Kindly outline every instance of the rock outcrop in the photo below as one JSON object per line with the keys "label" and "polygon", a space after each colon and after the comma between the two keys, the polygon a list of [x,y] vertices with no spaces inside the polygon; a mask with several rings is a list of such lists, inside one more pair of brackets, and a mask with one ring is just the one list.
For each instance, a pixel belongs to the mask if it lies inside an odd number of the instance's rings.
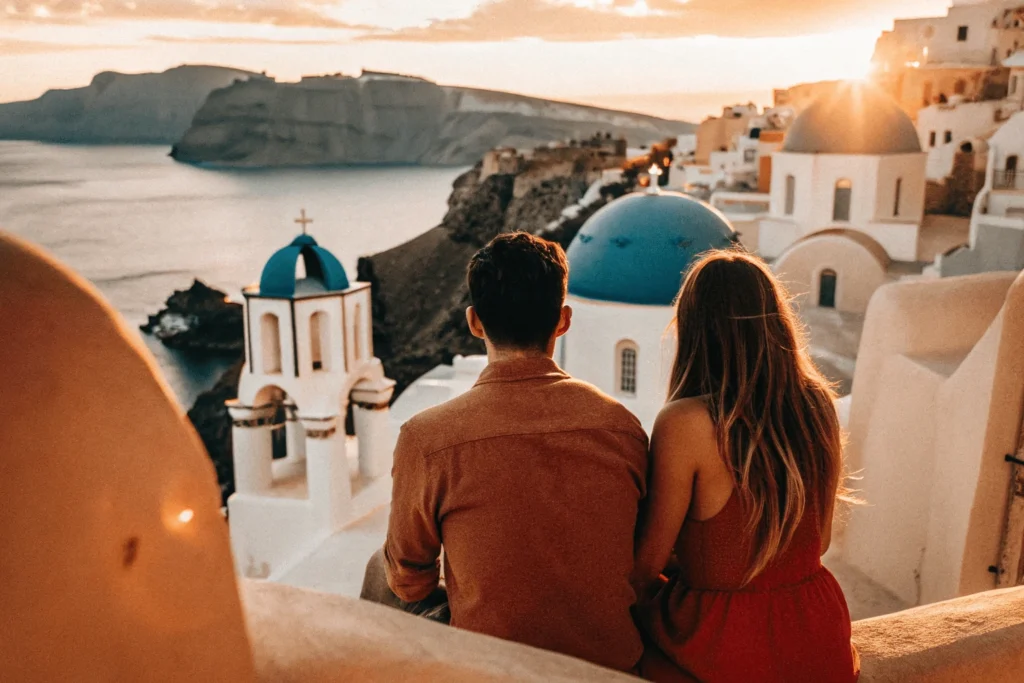
{"label": "rock outcrop", "polygon": [[188,290],[175,291],[166,303],[166,308],[155,315],[149,316],[148,322],[140,327],[143,332],[154,335],[170,348],[195,351],[239,355],[244,352],[243,307],[239,304],[230,302],[226,294],[195,280]]}
{"label": "rock outcrop", "polygon": [[192,126],[172,149],[172,156],[181,162],[250,167],[346,164],[410,164],[467,165],[476,162],[485,152],[500,145],[527,148],[557,140],[580,139],[605,130],[628,138],[635,144],[648,144],[665,137],[693,131],[692,124],[505,93],[439,85],[423,79],[395,75],[365,73],[358,78],[337,76],[306,78],[298,83],[278,83],[268,79],[251,79],[214,92],[196,116]]}
{"label": "rock outcrop", "polygon": [[251,72],[215,66],[182,66],[160,73],[126,74],[106,72],[96,75],[89,86],[75,89],[49,91],[37,100],[0,104],[0,139],[34,140],[61,143],[122,144],[171,144],[180,139],[190,125],[194,116],[212,91],[254,76]]}

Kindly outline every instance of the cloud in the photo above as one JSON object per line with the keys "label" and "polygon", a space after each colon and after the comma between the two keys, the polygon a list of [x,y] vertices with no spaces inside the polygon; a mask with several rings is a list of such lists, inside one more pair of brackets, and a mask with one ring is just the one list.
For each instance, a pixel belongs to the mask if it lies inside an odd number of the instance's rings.
{"label": "cloud", "polygon": [[0,37],[0,56],[4,57],[18,55],[57,53],[76,51],[124,49],[124,45],[110,45],[59,43],[40,41],[30,41],[4,38]]}
{"label": "cloud", "polygon": [[790,36],[877,24],[880,17],[890,17],[899,10],[899,2],[887,0],[701,0],[575,0],[488,0],[467,17],[433,22],[427,26],[368,33],[359,39],[424,42],[489,42],[531,38],[549,41],[579,42],[613,40],[629,37],[644,38],[668,38],[713,35],[725,37],[767,37]]}
{"label": "cloud", "polygon": [[360,28],[332,18],[328,12],[339,5],[339,0],[251,0],[246,2],[217,0],[5,0],[0,0],[0,21],[15,21],[45,23],[81,23],[96,19],[204,21],[249,24],[265,24],[294,27]]}
{"label": "cloud", "polygon": [[339,40],[295,39],[279,39],[256,37],[232,36],[212,36],[188,37],[161,35],[147,36],[146,40],[154,42],[177,44],[245,45],[269,45],[292,46],[335,46],[339,44]]}

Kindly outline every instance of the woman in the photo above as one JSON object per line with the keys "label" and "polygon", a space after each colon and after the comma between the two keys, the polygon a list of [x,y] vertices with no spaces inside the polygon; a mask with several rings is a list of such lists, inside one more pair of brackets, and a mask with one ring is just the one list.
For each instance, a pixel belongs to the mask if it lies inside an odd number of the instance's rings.
{"label": "woman", "polygon": [[[652,465],[649,504],[639,530],[635,578],[641,601],[637,618],[648,643],[642,673],[654,681],[851,683],[858,677],[848,609],[840,586],[819,560],[829,546],[834,508],[842,477],[841,435],[830,386],[816,370],[803,345],[801,329],[782,287],[763,263],[737,250],[707,254],[692,267],[677,301],[678,350],[672,374],[670,400],[658,417],[652,437]],[[666,569],[674,550],[678,567]]]}

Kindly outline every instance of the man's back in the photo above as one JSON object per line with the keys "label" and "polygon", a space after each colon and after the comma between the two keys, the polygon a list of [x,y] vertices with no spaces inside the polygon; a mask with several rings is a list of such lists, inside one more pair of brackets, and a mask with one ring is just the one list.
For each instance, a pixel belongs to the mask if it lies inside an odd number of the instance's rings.
{"label": "man's back", "polygon": [[636,598],[630,584],[637,510],[644,492],[647,463],[647,439],[638,421],[622,406],[589,385],[569,378],[548,358],[535,358],[491,363],[471,392],[416,417],[404,428],[396,454],[392,521],[385,553],[391,587],[405,600],[422,600],[436,584],[436,547],[443,542],[445,553],[445,577],[454,626],[569,654],[617,669],[631,670],[643,650],[629,611]]}

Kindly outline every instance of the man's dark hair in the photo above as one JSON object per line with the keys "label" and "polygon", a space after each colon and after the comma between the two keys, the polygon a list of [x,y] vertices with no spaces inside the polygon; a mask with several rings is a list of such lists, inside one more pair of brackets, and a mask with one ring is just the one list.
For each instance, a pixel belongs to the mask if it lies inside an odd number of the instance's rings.
{"label": "man's dark hair", "polygon": [[541,239],[524,232],[500,234],[473,256],[469,264],[467,277],[472,304],[489,338],[494,345],[544,349],[558,326],[567,288],[568,266],[564,251],[558,244]]}

